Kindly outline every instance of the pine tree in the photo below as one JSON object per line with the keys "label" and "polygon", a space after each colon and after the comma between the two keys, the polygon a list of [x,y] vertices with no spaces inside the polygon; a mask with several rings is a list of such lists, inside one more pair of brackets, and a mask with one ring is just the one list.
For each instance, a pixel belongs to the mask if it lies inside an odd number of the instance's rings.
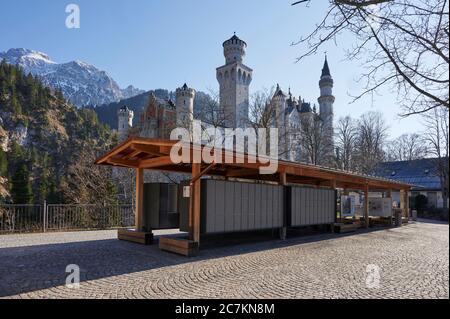
{"label": "pine tree", "polygon": [[6,176],[8,171],[8,162],[6,154],[3,150],[4,149],[0,148],[0,176]]}
{"label": "pine tree", "polygon": [[19,168],[13,175],[11,181],[12,186],[11,189],[11,194],[14,204],[31,204],[33,201],[33,197],[32,188],[30,180],[30,175],[27,166],[23,163]]}

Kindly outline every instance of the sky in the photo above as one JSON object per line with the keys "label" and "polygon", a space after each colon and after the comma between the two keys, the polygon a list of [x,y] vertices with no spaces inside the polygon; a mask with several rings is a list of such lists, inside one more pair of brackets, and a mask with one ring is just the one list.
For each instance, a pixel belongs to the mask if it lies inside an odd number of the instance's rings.
{"label": "sky", "polygon": [[[293,94],[316,104],[319,93],[318,84],[326,50],[332,75],[335,83],[333,92],[336,98],[334,106],[335,119],[348,115],[355,118],[368,111],[381,111],[390,127],[389,132],[393,138],[404,133],[420,132],[423,128],[419,117],[399,118],[401,110],[394,94],[385,88],[373,99],[365,98],[351,104],[352,97],[361,92],[363,86],[357,81],[364,68],[355,61],[345,61],[345,49],[353,45],[352,35],[345,35],[335,43],[330,43],[318,54],[296,63],[296,59],[306,48],[290,45],[313,29],[325,13],[327,1],[317,1],[309,8],[303,5],[291,6],[291,0],[101,0],[0,0],[0,52],[13,48],[27,48],[47,53],[53,61],[60,63],[76,60],[82,60],[108,72],[122,88],[131,85],[146,90],[161,88],[174,90],[185,82],[191,87],[201,91],[218,90],[215,69],[224,64],[222,42],[231,37],[234,32],[248,44],[245,64],[253,69],[253,79],[250,89],[251,93],[261,90],[270,89],[278,83],[286,91],[290,87]],[[80,7],[80,29],[68,29],[65,24],[68,15],[65,11],[66,6],[72,3]]]}

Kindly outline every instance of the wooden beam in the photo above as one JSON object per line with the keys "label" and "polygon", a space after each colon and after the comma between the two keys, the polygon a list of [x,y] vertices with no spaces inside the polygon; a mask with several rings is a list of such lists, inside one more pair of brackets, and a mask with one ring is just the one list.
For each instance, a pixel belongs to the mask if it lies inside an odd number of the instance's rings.
{"label": "wooden beam", "polygon": [[331,188],[335,190],[336,188],[337,190],[337,183],[335,179],[334,178],[331,182],[330,180],[330,184]]}
{"label": "wooden beam", "polygon": [[[192,223],[192,236],[193,240],[199,247],[200,239],[200,213],[201,215],[200,207],[201,185],[201,180],[196,180],[191,188],[193,191],[191,195],[192,207],[193,210],[192,215],[193,220]],[[192,176],[194,177],[201,173],[201,165],[198,163],[192,163]]]}
{"label": "wooden beam", "polygon": [[402,210],[402,214],[404,217],[405,213],[405,199],[404,201],[405,197],[404,195],[405,191],[404,190],[400,190],[400,209]]}
{"label": "wooden beam", "polygon": [[[124,156],[123,159],[125,160],[130,159],[135,157],[141,153],[143,153],[139,150],[135,150],[133,151],[129,154]],[[133,148],[134,150],[134,147]]]}
{"label": "wooden beam", "polygon": [[111,157],[106,160],[106,162],[112,165],[122,166],[131,168],[135,168],[139,166],[139,162],[134,160],[129,160],[117,157]]}
{"label": "wooden beam", "polygon": [[287,174],[284,172],[280,172],[279,175],[280,180],[279,181],[280,185],[281,185],[285,186],[287,183]]}
{"label": "wooden beam", "polygon": [[404,189],[403,188],[400,192],[400,208],[402,209],[402,213],[404,217],[409,218],[409,201],[408,190]]}
{"label": "wooden beam", "polygon": [[[138,151],[151,155],[156,156],[161,156],[168,155],[165,153],[161,152],[161,149],[162,147],[150,145],[138,144],[133,144],[133,148]],[[170,150],[169,152],[168,154],[170,154]]]}
{"label": "wooden beam", "polygon": [[405,190],[405,204],[406,216],[409,221],[410,214],[409,201],[409,191],[407,190]]}
{"label": "wooden beam", "polygon": [[[191,173],[191,162],[185,166],[172,164],[169,158],[170,151],[174,144],[180,142],[167,140],[132,137],[108,153],[97,160],[95,164],[104,164],[128,167],[136,167],[152,169],[163,169],[168,171],[179,172],[183,171],[187,168]],[[397,191],[403,189],[409,192],[410,186],[406,184],[384,179],[318,166],[301,163],[295,163],[283,161],[279,161],[278,171],[283,172],[288,174],[288,182],[292,181],[303,184],[313,184],[317,185],[318,181],[323,186],[332,187],[331,181],[336,181],[336,187],[354,189],[364,190],[367,183],[371,190],[385,191],[389,189]],[[273,175],[266,177],[262,177],[258,173],[259,168],[267,165],[260,162],[254,163],[249,163],[249,155],[232,152],[233,163],[223,163],[224,172],[220,172],[220,175],[226,175],[225,170],[230,169],[229,176],[234,177],[252,178],[259,180],[269,180],[273,182],[279,182],[278,175]],[[190,147],[191,157],[194,150],[201,152],[204,146],[190,143],[187,143],[186,147]],[[148,155],[144,158],[136,151],[141,150]],[[135,161],[131,161],[130,157],[135,159],[137,155],[142,158]],[[217,170],[213,169],[208,174],[215,174]],[[223,160],[226,152],[222,152]],[[236,163],[240,159],[244,163]],[[249,171],[240,171],[239,168]],[[255,173],[252,174],[246,174],[252,171]],[[326,186],[322,181],[326,180]],[[157,158],[150,158],[153,156]]]}
{"label": "wooden beam", "polygon": [[95,163],[96,164],[102,164],[106,162],[110,158],[125,150],[130,146],[132,142],[131,138],[127,140],[120,145],[113,149],[112,150],[96,160]]}
{"label": "wooden beam", "polygon": [[165,156],[163,157],[157,157],[140,161],[139,163],[139,167],[147,169],[156,168],[161,166],[165,166],[173,164],[172,160],[171,160],[170,156]]}
{"label": "wooden beam", "polygon": [[[143,198],[144,176],[144,170],[141,168],[137,168],[136,171],[136,201],[135,206],[136,204],[135,217],[136,231],[142,231],[143,229],[144,216],[143,215]],[[146,230],[149,231],[151,230]]]}
{"label": "wooden beam", "polygon": [[369,186],[370,185],[366,184],[364,192],[365,196],[364,204],[364,208],[365,226],[367,228],[369,228]]}
{"label": "wooden beam", "polygon": [[208,173],[208,172],[216,166],[215,162],[214,162],[210,164],[207,167],[197,175],[192,178],[191,180],[191,184],[194,183],[198,180],[204,175]]}
{"label": "wooden beam", "polygon": [[226,171],[225,175],[228,177],[242,177],[254,175],[258,173],[259,172],[254,169],[247,169],[244,168],[240,169],[232,169],[226,170]]}
{"label": "wooden beam", "polygon": [[281,171],[283,172],[279,172],[279,184],[283,186],[283,227],[280,228],[280,237],[281,241],[286,239],[287,231],[287,222],[288,224],[287,215],[287,191],[285,186],[287,185],[287,175],[285,171]]}

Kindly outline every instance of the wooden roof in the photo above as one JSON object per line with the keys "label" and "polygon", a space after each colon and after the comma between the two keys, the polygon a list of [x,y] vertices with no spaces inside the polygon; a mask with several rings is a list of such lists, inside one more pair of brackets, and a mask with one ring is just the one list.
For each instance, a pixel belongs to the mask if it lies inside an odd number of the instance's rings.
{"label": "wooden roof", "polygon": [[[278,173],[269,175],[259,173],[259,167],[269,165],[251,162],[251,155],[228,151],[223,153],[223,160],[226,154],[233,157],[233,163],[225,163],[224,159],[221,164],[217,164],[205,175],[278,182],[280,173],[286,173],[287,183],[354,189],[363,189],[367,186],[372,190],[409,190],[413,185],[408,184],[384,178],[359,174],[352,172],[302,163],[278,160]],[[186,163],[174,164],[170,158],[170,152],[173,145],[179,141],[135,137],[131,137],[107,153],[96,160],[95,164],[132,168],[140,168],[170,172],[187,173],[192,173],[192,163]],[[190,149],[191,155],[196,150],[202,150],[207,146],[192,144],[186,144]],[[206,167],[210,164],[202,162],[202,166]]]}

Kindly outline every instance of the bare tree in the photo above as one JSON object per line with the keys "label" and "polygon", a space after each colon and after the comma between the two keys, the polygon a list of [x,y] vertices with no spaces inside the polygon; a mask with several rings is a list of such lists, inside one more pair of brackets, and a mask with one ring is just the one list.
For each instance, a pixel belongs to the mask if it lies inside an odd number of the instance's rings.
{"label": "bare tree", "polygon": [[272,101],[274,90],[268,90],[264,89],[253,94],[251,100],[249,108],[249,126],[253,127],[256,131],[259,128],[269,128],[273,126],[276,122],[276,118],[275,105]]}
{"label": "bare tree", "polygon": [[428,151],[425,139],[420,135],[416,133],[410,134],[404,134],[393,140],[388,143],[386,150],[386,159],[389,161],[409,161],[419,159],[426,157]]}
{"label": "bare tree", "polygon": [[331,166],[332,160],[332,152],[330,152],[333,148],[331,139],[327,137],[328,129],[325,122],[320,118],[315,109],[311,113],[305,114],[301,117],[299,131],[299,142],[300,146],[301,160],[316,165],[320,165]]}
{"label": "bare tree", "polygon": [[113,168],[113,178],[116,183],[117,187],[118,197],[119,202],[126,204],[133,203],[135,199],[135,170],[130,168]]}
{"label": "bare tree", "polygon": [[[269,135],[268,129],[273,128],[278,128],[278,141],[279,139],[278,156],[281,158],[290,158],[290,152],[299,147],[298,133],[298,129],[287,121],[285,109],[283,109],[275,102],[274,95],[275,90],[273,88],[270,90],[264,89],[253,94],[251,100],[249,108],[249,119],[247,125],[255,130],[255,134],[258,138],[258,128],[266,128]],[[270,137],[266,136],[266,140],[268,141]]]}
{"label": "bare tree", "polygon": [[441,181],[442,190],[442,194],[444,202],[444,207],[448,208],[447,201],[449,197],[449,119],[449,114],[448,109],[442,107],[436,108],[432,111],[424,115],[424,121],[427,128],[424,137],[429,145],[429,153],[437,158],[437,167]]}
{"label": "bare tree", "polygon": [[357,123],[349,116],[345,116],[347,117],[340,118],[338,122],[335,130],[336,156],[336,165],[340,168],[346,170],[353,170],[355,167],[354,163],[355,151],[357,135]]}
{"label": "bare tree", "polygon": [[113,204],[117,203],[117,193],[115,180],[113,179],[112,168],[93,164],[95,163],[96,156],[95,152],[90,148],[83,148],[76,158],[71,164],[68,169],[68,173],[67,184],[63,186],[64,197],[67,198],[69,202],[85,204]]}
{"label": "bare tree", "polygon": [[204,99],[200,106],[198,111],[195,115],[195,118],[202,121],[206,126],[217,128],[225,127],[228,118],[225,114],[224,109],[220,104],[220,98],[219,93],[211,89],[210,89],[208,93],[208,97]]}
{"label": "bare tree", "polygon": [[[349,32],[355,36],[355,46],[347,52],[347,59],[361,61],[367,71],[361,78],[365,84],[365,89],[359,95],[354,97],[356,100],[367,94],[372,95],[381,87],[395,88],[404,110],[403,116],[426,112],[437,107],[449,108],[449,13],[447,0],[329,0],[329,6],[322,20],[318,23],[313,31],[293,44],[307,46],[304,52],[298,60],[316,53],[325,44],[331,41],[337,41],[339,35]],[[292,4],[305,3],[309,6],[313,1],[298,1]]]}
{"label": "bare tree", "polygon": [[385,155],[383,150],[385,147],[385,143],[387,136],[387,127],[381,113],[377,112],[369,112],[362,115],[358,121],[357,127],[356,148],[356,166],[357,170],[365,174],[372,174],[378,164],[384,160]]}

